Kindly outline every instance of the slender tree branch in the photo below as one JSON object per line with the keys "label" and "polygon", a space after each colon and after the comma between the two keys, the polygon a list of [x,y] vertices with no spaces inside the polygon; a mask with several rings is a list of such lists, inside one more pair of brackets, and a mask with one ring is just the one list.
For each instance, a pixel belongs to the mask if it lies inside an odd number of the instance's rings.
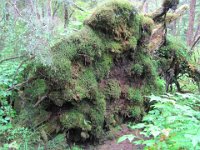
{"label": "slender tree branch", "polygon": [[31,77],[33,78],[30,78],[27,80],[21,83],[15,85],[7,89],[7,91],[10,91],[17,88],[18,87],[22,87],[23,86],[27,83],[30,83],[38,78],[34,77]]}
{"label": "slender tree branch", "polygon": [[14,8],[16,11],[18,15],[22,17],[22,16],[19,10],[16,5],[16,4],[13,3],[8,1],[8,5],[9,4],[14,7]]}
{"label": "slender tree branch", "polygon": [[20,58],[25,57],[25,55],[21,55],[23,56],[15,56],[1,60],[0,63],[0,64],[6,61],[7,61]]}
{"label": "slender tree branch", "polygon": [[55,5],[55,9],[53,11],[52,18],[54,18],[56,14],[58,9],[60,6],[60,5],[56,0]]}
{"label": "slender tree branch", "polygon": [[198,35],[198,36],[194,42],[191,48],[191,50],[193,50],[195,46],[196,46],[200,39],[200,35]]}
{"label": "slender tree branch", "polygon": [[46,94],[45,96],[39,97],[38,101],[35,103],[33,107],[35,108],[36,107],[44,100],[47,98]]}

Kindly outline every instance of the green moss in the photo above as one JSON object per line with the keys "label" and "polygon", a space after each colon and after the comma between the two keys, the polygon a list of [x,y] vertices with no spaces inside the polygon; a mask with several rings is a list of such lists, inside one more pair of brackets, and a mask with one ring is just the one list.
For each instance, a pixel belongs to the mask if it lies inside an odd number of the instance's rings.
{"label": "green moss", "polygon": [[142,16],[141,14],[140,18],[141,16],[141,22],[143,31],[145,32],[150,36],[152,32],[154,25],[154,20],[153,22],[152,18],[146,16]]}
{"label": "green moss", "polygon": [[122,45],[119,43],[114,41],[108,44],[110,45],[108,46],[112,49],[110,51],[114,53],[121,53],[123,49]]}
{"label": "green moss", "polygon": [[135,65],[132,65],[131,71],[132,71],[134,75],[136,75],[141,76],[144,70],[144,67],[142,65],[138,64],[133,64]]}
{"label": "green moss", "polygon": [[136,11],[130,2],[127,1],[113,0],[102,4],[95,10],[93,14],[86,22],[86,24],[92,27],[93,29],[98,30],[109,35],[116,40],[120,41],[123,39],[127,39],[131,36],[134,35],[138,40],[140,27],[140,19]]}
{"label": "green moss", "polygon": [[64,104],[65,100],[64,101],[63,94],[59,91],[52,91],[54,92],[50,92],[48,95],[48,98],[52,101],[53,101],[54,104],[60,107]]}
{"label": "green moss", "polygon": [[89,117],[92,124],[93,125],[92,130],[92,134],[97,138],[98,138],[102,137],[104,130],[103,132],[104,118],[106,111],[106,103],[104,95],[102,93],[98,92],[96,95],[96,101],[94,101],[94,104],[91,109],[90,107]]}
{"label": "green moss", "polygon": [[98,87],[97,81],[96,77],[92,68],[89,68],[85,69],[81,72],[80,73],[77,79],[72,79],[68,86],[67,84],[65,87],[66,88],[64,92],[65,99],[71,100],[75,99],[73,100],[79,101],[85,98],[94,99],[95,99],[95,97]]}
{"label": "green moss", "polygon": [[143,102],[143,97],[141,91],[139,89],[129,88],[128,91],[128,99],[134,102],[139,103]]}
{"label": "green moss", "polygon": [[83,114],[76,110],[71,110],[67,112],[66,112],[60,116],[60,121],[62,125],[65,129],[70,129],[79,128],[85,131],[90,131],[92,127],[90,123],[85,117]]}
{"label": "green moss", "polygon": [[110,79],[110,81],[109,79],[106,87],[105,90],[104,89],[106,95],[111,98],[115,99],[119,99],[119,98],[121,94],[121,88],[118,80],[112,79]]}
{"label": "green moss", "polygon": [[100,61],[95,62],[95,72],[98,78],[98,79],[102,79],[103,78],[108,74],[110,70],[113,65],[113,60],[111,55],[105,54],[104,54]]}
{"label": "green moss", "polygon": [[[164,80],[158,77],[155,81],[155,88],[156,90],[154,91],[157,91],[157,94],[161,94],[165,92],[165,84],[166,84]],[[156,94],[156,93],[155,92],[155,94]]]}
{"label": "green moss", "polygon": [[129,38],[128,43],[130,49],[136,49],[138,40],[133,36]]}
{"label": "green moss", "polygon": [[149,82],[150,80],[150,82],[155,80],[158,75],[157,70],[157,64],[155,60],[153,60],[151,56],[146,54],[141,53],[138,55],[138,59],[139,59],[141,64],[143,65],[145,77]]}
{"label": "green moss", "polygon": [[99,92],[97,92],[96,95],[96,97],[94,101],[83,100],[79,103],[76,106],[77,111],[86,116],[87,116],[88,120],[92,126],[91,130],[91,134],[97,138],[100,138],[103,134],[104,117],[106,112],[106,103],[105,98],[103,94]]}
{"label": "green moss", "polygon": [[33,84],[32,82],[29,86],[26,87],[24,94],[25,93],[34,99],[38,98],[38,96],[44,96],[47,91],[48,88],[46,84],[46,81],[42,79],[38,79],[34,81],[33,80]]}
{"label": "green moss", "polygon": [[131,111],[131,116],[136,118],[140,118],[140,117],[143,113],[144,115],[143,106],[133,106],[130,111]]}
{"label": "green moss", "polygon": [[161,47],[158,52],[159,56],[168,59],[174,56],[173,55],[174,52],[177,57],[177,59],[181,61],[181,60],[185,59],[187,60],[189,56],[187,52],[187,46],[180,40],[175,39],[174,37],[168,36],[167,38],[166,45]]}

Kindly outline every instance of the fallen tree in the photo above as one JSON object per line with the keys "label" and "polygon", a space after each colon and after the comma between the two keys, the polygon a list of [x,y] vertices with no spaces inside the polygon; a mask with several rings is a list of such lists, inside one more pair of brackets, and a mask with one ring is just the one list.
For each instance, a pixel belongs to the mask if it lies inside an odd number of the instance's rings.
{"label": "fallen tree", "polygon": [[[165,28],[164,23],[165,19],[160,19],[163,15],[163,10],[160,15],[146,16],[138,13],[134,7],[129,1],[110,1],[99,6],[94,12],[89,19],[85,20],[85,26],[78,32],[63,40],[52,47],[50,52],[52,60],[51,66],[45,66],[39,63],[32,62],[23,72],[24,80],[29,81],[35,79],[30,82],[23,82],[22,86],[13,95],[14,107],[18,113],[18,118],[13,122],[17,125],[29,127],[40,132],[43,139],[47,141],[54,135],[60,132],[65,132],[67,139],[74,142],[100,139],[108,130],[127,119],[140,120],[145,113],[148,104],[144,96],[152,93],[157,94],[164,92],[163,85],[159,72],[158,59],[165,58],[171,61],[171,57],[167,58],[163,52],[168,43],[165,40]],[[177,59],[179,63],[185,62],[189,64],[184,56],[174,55],[173,59]],[[166,74],[167,70],[173,67],[170,62],[166,62],[165,67],[161,70]],[[169,84],[173,83],[177,75],[172,75]],[[189,68],[186,73],[194,74]],[[155,34],[153,29],[158,31],[158,26],[160,31]],[[177,48],[168,48],[176,51]],[[170,2],[169,9],[165,13],[172,7]],[[167,84],[169,79],[166,76]]]}

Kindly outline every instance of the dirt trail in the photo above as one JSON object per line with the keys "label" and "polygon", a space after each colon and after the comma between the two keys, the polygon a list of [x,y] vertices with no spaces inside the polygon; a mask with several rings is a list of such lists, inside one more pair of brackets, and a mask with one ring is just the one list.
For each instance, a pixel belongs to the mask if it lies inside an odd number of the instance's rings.
{"label": "dirt trail", "polygon": [[127,127],[126,125],[122,125],[121,130],[115,133],[114,132],[114,136],[115,138],[111,140],[106,140],[102,142],[102,144],[92,148],[91,147],[89,148],[85,148],[85,150],[143,150],[144,146],[142,145],[135,145],[130,142],[127,140],[120,143],[117,143],[117,140],[120,136],[128,134],[133,134],[138,136],[142,138],[143,137],[139,134],[139,130],[132,130],[128,128]]}

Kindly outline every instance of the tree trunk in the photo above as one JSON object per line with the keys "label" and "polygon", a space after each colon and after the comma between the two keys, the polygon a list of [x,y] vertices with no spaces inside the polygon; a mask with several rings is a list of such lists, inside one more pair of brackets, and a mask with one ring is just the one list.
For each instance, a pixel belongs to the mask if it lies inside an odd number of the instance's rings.
{"label": "tree trunk", "polygon": [[193,37],[194,28],[195,14],[196,0],[191,0],[190,2],[190,6],[189,19],[189,23],[187,33],[187,42],[188,46],[191,46],[192,45]]}
{"label": "tree trunk", "polygon": [[66,3],[64,3],[64,28],[66,28],[68,24],[69,18],[69,16],[68,7]]}
{"label": "tree trunk", "polygon": [[143,11],[144,13],[148,13],[148,2],[146,0],[143,6]]}

